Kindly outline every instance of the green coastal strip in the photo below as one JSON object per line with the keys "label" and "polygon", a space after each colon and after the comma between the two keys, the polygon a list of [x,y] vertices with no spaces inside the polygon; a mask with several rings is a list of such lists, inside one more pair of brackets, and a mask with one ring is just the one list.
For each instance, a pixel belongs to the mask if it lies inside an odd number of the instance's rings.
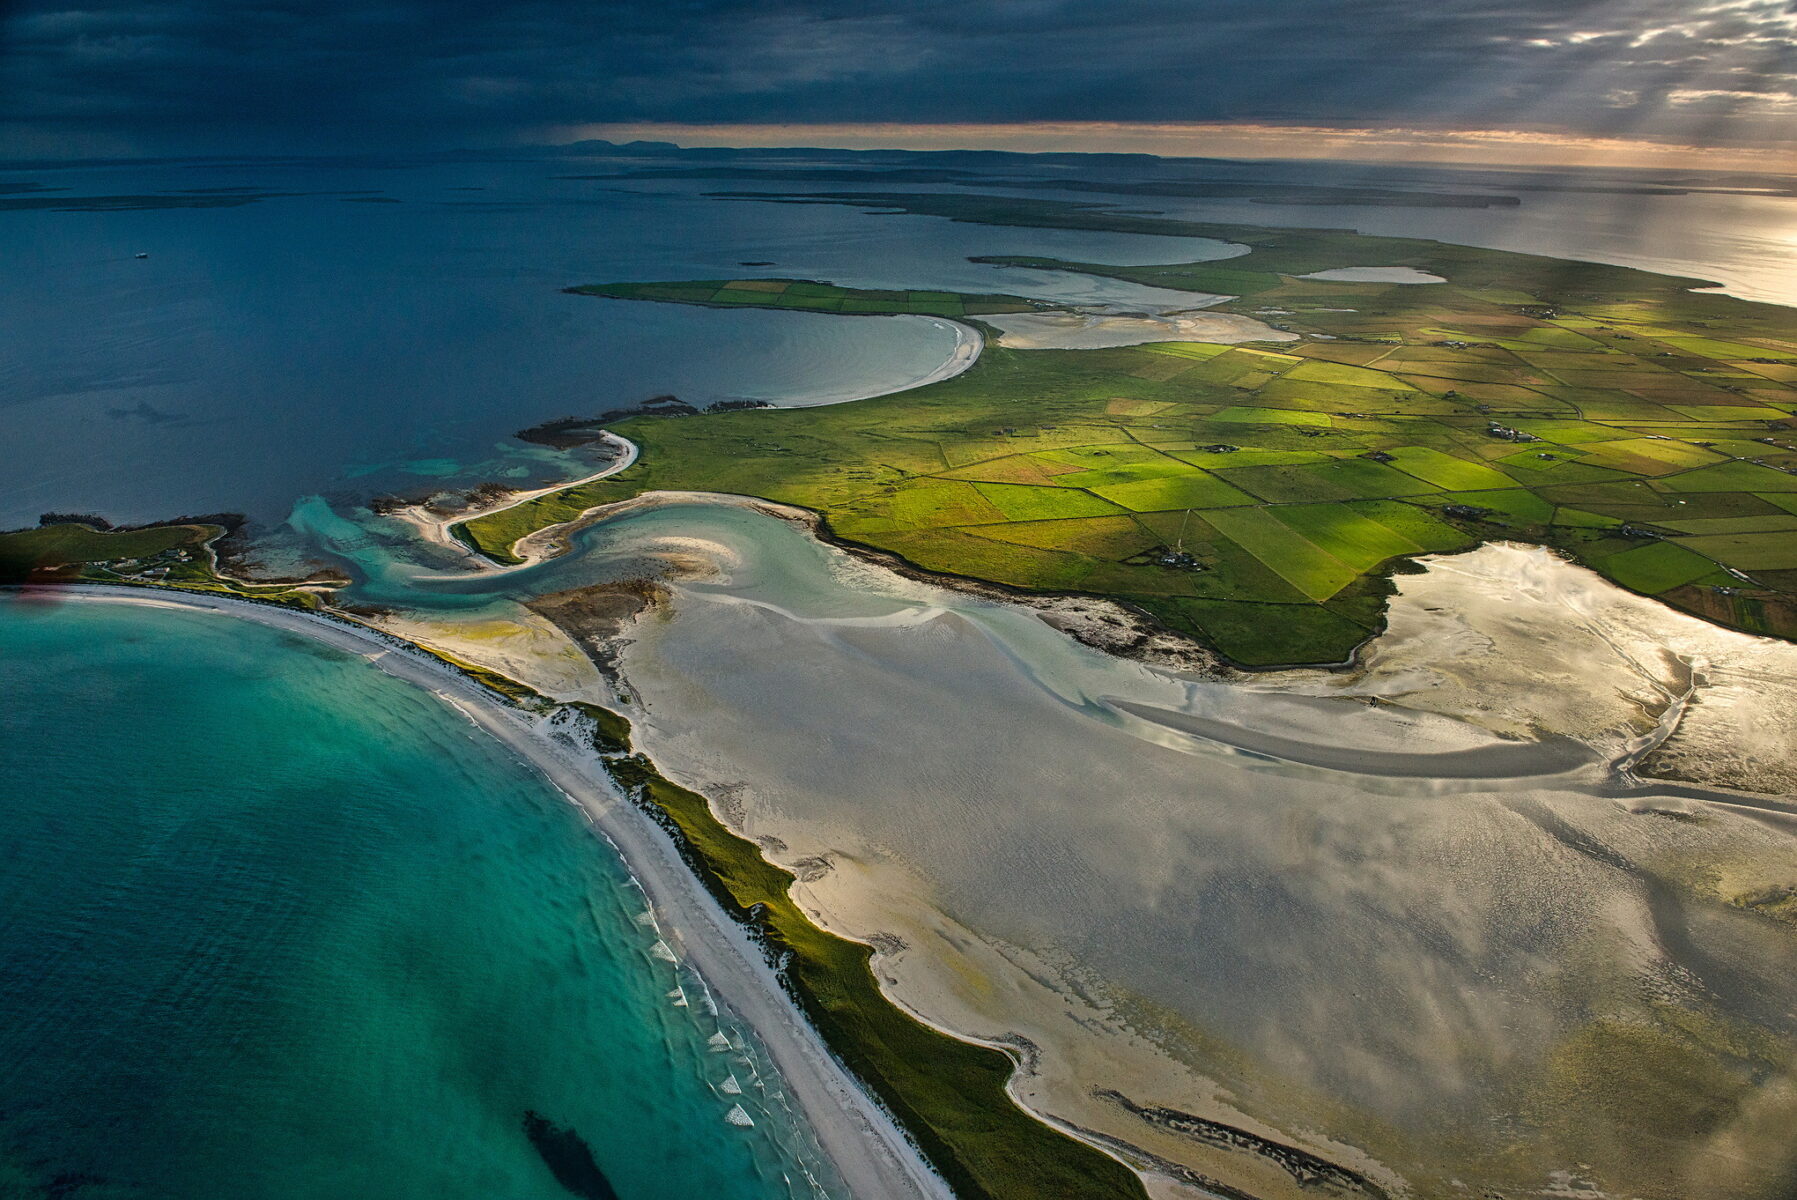
{"label": "green coastal strip", "polygon": [[104,529],[76,520],[54,520],[33,528],[0,533],[0,585],[23,584],[53,585],[84,582],[157,587],[222,594],[316,610],[323,602],[315,592],[289,584],[251,584],[218,573],[211,545],[226,532],[224,526],[208,523],[168,523],[130,529]]}
{"label": "green coastal strip", "polygon": [[136,566],[147,572],[162,567],[174,573],[200,559],[203,544],[224,531],[219,526],[196,524],[164,525],[126,531],[104,530],[76,522],[62,522],[0,534],[0,582],[23,582],[35,573],[45,573],[73,566],[112,562],[127,570]]}
{"label": "green coastal strip", "polygon": [[725,909],[747,925],[771,952],[790,991],[829,1046],[894,1115],[961,1200],[1141,1200],[1145,1193],[1138,1177],[1121,1163],[1027,1115],[1007,1094],[1006,1085],[1015,1068],[1008,1055],[947,1036],[901,1012],[880,992],[871,967],[871,947],[824,932],[802,913],[789,895],[795,876],[763,858],[760,848],[717,821],[705,797],[667,781],[644,757],[611,758],[613,777],[670,830],[690,866]]}
{"label": "green coastal strip", "polygon": [[[746,927],[778,966],[781,979],[833,1053],[883,1103],[962,1200],[1143,1200],[1145,1192],[1135,1173],[1113,1158],[1027,1115],[1005,1090],[1015,1066],[1006,1054],[945,1035],[903,1013],[882,994],[871,968],[871,947],[821,930],[790,898],[795,875],[767,861],[759,846],[723,825],[702,795],[668,781],[646,757],[632,752],[629,721],[602,706],[581,702],[571,705],[593,721],[595,748],[606,755],[607,769],[626,794],[671,835],[683,859],[725,911]],[[507,702],[545,711],[555,703],[523,683],[441,651],[420,647],[486,686]]]}
{"label": "green coastal strip", "polygon": [[[1236,346],[1191,341],[1091,350],[1015,350],[991,343],[967,373],[915,390],[836,407],[626,418],[610,426],[642,449],[630,470],[459,525],[458,535],[490,558],[506,563],[521,536],[649,490],[746,494],[818,511],[828,534],[935,571],[1028,590],[1093,594],[1128,603],[1252,668],[1342,661],[1383,627],[1391,575],[1416,555],[1465,549],[1496,537],[1553,546],[1620,584],[1731,628],[1797,638],[1797,310],[1690,290],[1706,281],[1429,241],[1183,222],[1072,203],[971,196],[828,194],[773,198],[790,203],[846,203],[981,222],[1222,237],[1249,247],[1236,259],[1123,267],[1035,258],[987,259],[1017,268],[1052,268],[1237,298],[1215,307],[1298,333],[1300,341]],[[783,307],[794,281],[744,280],[696,284],[608,284],[580,290],[617,297],[709,304],[725,289],[749,306]],[[1439,285],[1304,279],[1328,269],[1402,265],[1445,278]],[[947,293],[891,292],[878,302],[899,313],[927,295],[948,316]],[[806,307],[865,294],[806,283]],[[963,295],[962,315],[977,311],[1006,297]]]}

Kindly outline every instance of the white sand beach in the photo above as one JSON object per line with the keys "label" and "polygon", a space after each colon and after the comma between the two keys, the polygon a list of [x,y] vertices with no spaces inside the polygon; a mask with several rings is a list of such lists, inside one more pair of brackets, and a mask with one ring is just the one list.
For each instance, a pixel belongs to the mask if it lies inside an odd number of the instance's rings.
{"label": "white sand beach", "polygon": [[711,898],[680,859],[665,832],[618,794],[579,739],[561,736],[550,722],[507,706],[445,664],[357,622],[217,596],[123,587],[86,586],[58,591],[59,601],[173,607],[270,625],[368,659],[376,667],[428,691],[465,714],[473,725],[536,769],[584,811],[594,827],[622,856],[653,908],[661,936],[676,956],[701,976],[721,1006],[751,1030],[769,1054],[820,1145],[857,1198],[872,1200],[950,1200],[950,1193],[887,1114],[846,1073],[779,984],[761,952]]}

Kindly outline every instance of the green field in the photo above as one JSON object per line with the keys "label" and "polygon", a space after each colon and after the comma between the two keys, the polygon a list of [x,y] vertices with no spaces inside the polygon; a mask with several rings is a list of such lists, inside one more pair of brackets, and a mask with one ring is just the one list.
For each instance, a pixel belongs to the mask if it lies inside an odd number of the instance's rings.
{"label": "green field", "polygon": [[316,593],[284,584],[253,585],[219,575],[207,545],[226,531],[213,524],[172,524],[122,530],[100,530],[83,523],[68,521],[0,533],[0,584],[96,582],[128,585],[163,586],[222,593],[308,608],[320,606]]}
{"label": "green field", "polygon": [[1395,460],[1392,465],[1397,469],[1425,482],[1446,490],[1504,489],[1513,481],[1501,472],[1447,450],[1423,446],[1397,446],[1388,451]]}
{"label": "green field", "polygon": [[[1797,636],[1797,534],[1781,522],[1797,501],[1797,385],[1746,369],[1797,357],[1797,311],[1689,290],[1705,281],[1425,241],[1194,223],[1063,202],[922,194],[762,197],[782,202],[859,204],[985,223],[1215,236],[1246,244],[1251,252],[1220,264],[1125,266],[1012,258],[989,260],[1012,268],[1072,270],[1170,288],[1239,295],[1219,311],[1282,310],[1278,322],[1304,339],[1269,350],[1189,342],[1090,350],[1017,350],[991,344],[968,373],[912,392],[827,408],[624,419],[613,427],[641,445],[640,461],[621,475],[470,522],[462,536],[500,561],[520,535],[647,489],[707,490],[756,495],[817,510],[835,536],[896,554],[921,567],[1026,589],[1083,591],[1127,600],[1247,665],[1338,661],[1381,626],[1390,568],[1403,557],[1509,536],[1547,543],[1633,587],[1714,619],[1784,636]],[[859,292],[814,282],[752,280],[602,286],[599,295],[668,300],[846,311],[845,303],[961,316],[1031,303],[1001,293]],[[1407,286],[1300,279],[1299,275],[1341,266],[1415,266],[1449,282]],[[1197,562],[1163,565],[1158,548],[1177,544]]]}
{"label": "green field", "polygon": [[1195,471],[1189,474],[1156,477],[1109,485],[1096,486],[1092,490],[1102,497],[1133,511],[1144,512],[1207,508],[1252,503],[1252,498],[1216,477]]}
{"label": "green field", "polygon": [[1326,600],[1355,579],[1359,572],[1324,548],[1327,538],[1320,544],[1307,538],[1290,524],[1279,519],[1275,510],[1259,507],[1246,507],[1218,511],[1208,514],[1207,519],[1221,533],[1248,551],[1313,601]]}
{"label": "green field", "polygon": [[1651,594],[1699,579],[1714,572],[1716,568],[1714,561],[1678,545],[1667,542],[1659,542],[1626,550],[1597,560],[1596,565],[1600,572],[1631,589]]}
{"label": "green field", "polygon": [[1371,570],[1392,557],[1420,553],[1424,548],[1395,530],[1345,504],[1277,506],[1267,511],[1313,543],[1326,549],[1333,557],[1360,572]]}
{"label": "green field", "polygon": [[21,582],[35,575],[43,576],[63,568],[128,559],[149,559],[174,552],[195,552],[209,538],[221,531],[216,526],[173,525],[126,531],[101,531],[80,523],[63,523],[0,534],[0,583]]}

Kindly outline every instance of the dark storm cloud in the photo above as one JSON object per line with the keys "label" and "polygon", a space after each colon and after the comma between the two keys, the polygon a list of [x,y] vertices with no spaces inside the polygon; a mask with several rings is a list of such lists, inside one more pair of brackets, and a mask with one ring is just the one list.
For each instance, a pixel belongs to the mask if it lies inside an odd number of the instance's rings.
{"label": "dark storm cloud", "polygon": [[0,27],[0,121],[36,140],[104,135],[146,147],[276,138],[295,145],[512,139],[546,127],[601,122],[1277,121],[1503,127],[1752,141],[1785,136],[1797,114],[1797,3],[1792,0],[1416,0],[764,0],[376,3],[356,7],[285,0],[174,0],[157,6],[123,0],[13,0]]}

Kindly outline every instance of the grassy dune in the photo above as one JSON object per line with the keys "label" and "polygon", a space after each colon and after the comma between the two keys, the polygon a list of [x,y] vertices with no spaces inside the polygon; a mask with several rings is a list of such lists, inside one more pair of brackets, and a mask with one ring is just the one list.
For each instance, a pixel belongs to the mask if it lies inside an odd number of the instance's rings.
{"label": "grassy dune", "polygon": [[614,777],[664,817],[689,863],[726,909],[749,923],[775,952],[789,956],[783,973],[796,998],[830,1046],[900,1121],[963,1200],[1060,1200],[1064,1198],[1138,1200],[1145,1194],[1137,1177],[1119,1162],[1029,1117],[1011,1101],[1004,1088],[1014,1067],[1007,1055],[950,1038],[906,1016],[881,995],[870,966],[871,948],[820,930],[789,897],[794,876],[764,859],[759,848],[718,822],[704,797],[669,782],[641,757],[611,759]]}
{"label": "grassy dune", "polygon": [[[642,459],[624,474],[468,523],[463,536],[500,561],[523,534],[648,489],[688,489],[750,494],[819,510],[834,536],[894,553],[922,567],[1023,588],[1089,592],[1133,603],[1250,666],[1339,660],[1381,626],[1390,570],[1403,558],[1502,537],[1554,545],[1621,584],[1728,625],[1792,638],[1797,627],[1797,311],[1688,290],[1703,281],[1438,243],[1333,232],[1220,227],[1106,212],[1091,206],[967,196],[802,200],[870,204],[971,220],[1226,236],[1251,246],[1249,255],[1219,262],[1127,267],[1037,259],[999,260],[1241,297],[1221,307],[1276,323],[1305,338],[1277,349],[1182,342],[1097,350],[1013,350],[990,345],[972,371],[926,388],[843,406],[620,421],[613,427],[642,446]],[[1449,282],[1408,286],[1296,279],[1303,273],[1355,265],[1415,266]],[[606,285],[601,294],[672,300],[722,284]],[[736,281],[742,304],[785,295],[791,281]],[[891,312],[925,294],[947,315],[946,293],[884,293]],[[961,296],[961,313],[1011,297]],[[1175,545],[1192,561],[1162,562]]]}

